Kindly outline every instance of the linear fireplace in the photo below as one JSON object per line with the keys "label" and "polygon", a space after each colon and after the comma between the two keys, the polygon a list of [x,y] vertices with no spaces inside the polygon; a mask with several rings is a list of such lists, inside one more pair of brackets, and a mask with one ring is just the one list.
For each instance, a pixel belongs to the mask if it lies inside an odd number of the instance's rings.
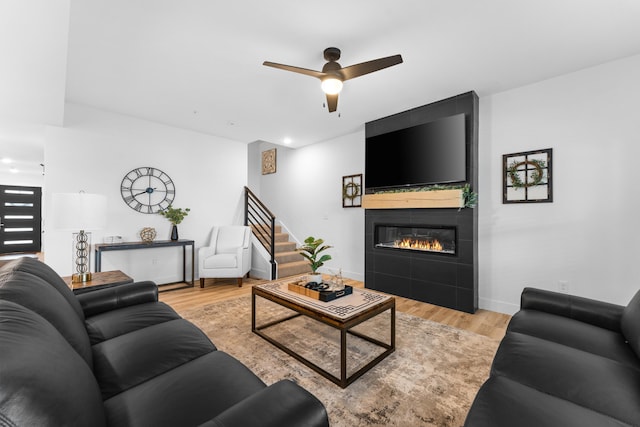
{"label": "linear fireplace", "polygon": [[412,226],[394,225],[386,225],[376,224],[375,235],[375,246],[381,248],[416,251],[421,251],[446,255],[456,255],[456,227],[431,225]]}

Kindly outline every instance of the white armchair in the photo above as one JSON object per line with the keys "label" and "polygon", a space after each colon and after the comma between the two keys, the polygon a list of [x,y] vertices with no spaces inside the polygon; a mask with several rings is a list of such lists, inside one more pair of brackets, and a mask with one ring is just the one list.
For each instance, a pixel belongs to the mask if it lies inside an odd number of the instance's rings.
{"label": "white armchair", "polygon": [[211,233],[210,246],[200,248],[198,252],[200,287],[204,287],[205,278],[238,278],[238,286],[242,286],[242,278],[250,271],[251,265],[251,231],[249,227],[245,226],[217,226],[212,229]]}

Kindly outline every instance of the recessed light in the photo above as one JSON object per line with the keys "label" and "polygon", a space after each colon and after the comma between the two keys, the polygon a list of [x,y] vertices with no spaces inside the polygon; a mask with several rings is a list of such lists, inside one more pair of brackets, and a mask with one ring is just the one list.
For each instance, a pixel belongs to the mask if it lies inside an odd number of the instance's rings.
{"label": "recessed light", "polygon": [[13,161],[9,158],[2,158],[2,163],[7,164],[11,163]]}
{"label": "recessed light", "polygon": [[17,168],[11,168],[10,171],[12,173],[17,173],[19,172]]}
{"label": "recessed light", "polygon": [[288,137],[286,137],[283,139],[283,143],[286,145],[290,145],[292,143],[292,139]]}

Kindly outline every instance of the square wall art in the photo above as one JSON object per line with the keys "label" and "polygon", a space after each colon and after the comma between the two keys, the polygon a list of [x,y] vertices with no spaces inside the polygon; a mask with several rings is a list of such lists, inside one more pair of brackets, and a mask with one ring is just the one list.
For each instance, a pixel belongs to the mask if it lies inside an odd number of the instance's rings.
{"label": "square wall art", "polygon": [[553,202],[552,169],[552,149],[543,149],[537,150],[503,155],[503,203],[526,203],[549,202]]}

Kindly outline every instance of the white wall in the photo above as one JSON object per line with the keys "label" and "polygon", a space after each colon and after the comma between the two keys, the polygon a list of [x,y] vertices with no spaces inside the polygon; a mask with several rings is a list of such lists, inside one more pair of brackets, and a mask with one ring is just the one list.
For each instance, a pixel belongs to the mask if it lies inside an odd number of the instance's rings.
{"label": "white wall", "polygon": [[[93,243],[102,242],[104,236],[121,235],[125,241],[140,241],[138,234],[143,227],[150,226],[156,228],[159,240],[168,240],[170,233],[170,222],[159,215],[141,214],[127,207],[120,194],[120,184],[125,174],[136,167],[151,166],[161,169],[173,179],[176,187],[175,207],[190,208],[191,212],[179,226],[180,238],[195,240],[196,249],[208,242],[210,228],[216,224],[240,224],[242,220],[243,187],[247,178],[247,148],[246,144],[76,105],[67,104],[65,128],[49,127],[46,132],[45,149],[46,174],[44,204],[50,206],[52,193],[85,191],[107,195],[108,200],[107,225],[106,229],[93,232]],[[182,279],[181,251],[178,247],[148,250],[103,253],[103,270],[120,269],[137,280],[154,280],[162,284]],[[48,211],[45,215],[45,260],[61,275],[71,274],[71,234],[47,228],[52,214]]]}
{"label": "white wall", "polygon": [[[640,260],[639,232],[636,226],[640,203],[636,194],[636,173],[640,150],[640,56],[635,56],[480,99],[479,266],[480,307],[507,313],[517,312],[521,290],[527,285],[557,291],[559,280],[568,281],[569,293],[625,305],[640,286],[640,271],[634,264]],[[286,223],[298,238],[303,238],[310,234],[322,237],[335,247],[328,267],[342,267],[346,276],[362,280],[364,273],[364,236],[363,209],[342,209],[340,196],[341,176],[364,171],[364,131],[295,150],[278,147],[278,170],[276,174],[261,176],[260,195],[274,213]],[[502,154],[545,148],[553,148],[554,203],[502,205]],[[264,144],[262,150],[272,147]]]}
{"label": "white wall", "polygon": [[[325,264],[321,271],[342,269],[343,275],[358,280],[364,280],[364,211],[359,208],[342,208],[342,176],[364,173],[364,129],[357,132],[325,142],[311,145],[296,150],[277,146],[277,173],[261,176],[258,196],[300,242],[309,236],[323,238],[326,243],[334,247],[328,252],[333,259]],[[261,143],[260,150],[255,150],[255,155],[260,157],[262,151],[274,147],[270,144]],[[250,175],[261,172],[258,170],[251,170]]]}
{"label": "white wall", "polygon": [[[568,280],[570,293],[625,305],[640,286],[640,273],[635,264],[640,260],[637,221],[640,203],[636,196],[638,163],[640,156],[640,55],[480,99],[480,290],[481,306],[499,311],[512,312],[517,309],[522,288],[528,285],[557,291],[559,280]],[[553,147],[554,203],[502,205],[502,154]]]}
{"label": "white wall", "polygon": [[43,174],[24,174],[0,173],[0,185],[20,186],[41,187],[43,186],[44,178]]}
{"label": "white wall", "polygon": [[63,120],[67,57],[70,0],[3,0],[0,4],[0,52],[2,52],[2,64],[0,73],[0,118],[53,125],[61,125]]}

